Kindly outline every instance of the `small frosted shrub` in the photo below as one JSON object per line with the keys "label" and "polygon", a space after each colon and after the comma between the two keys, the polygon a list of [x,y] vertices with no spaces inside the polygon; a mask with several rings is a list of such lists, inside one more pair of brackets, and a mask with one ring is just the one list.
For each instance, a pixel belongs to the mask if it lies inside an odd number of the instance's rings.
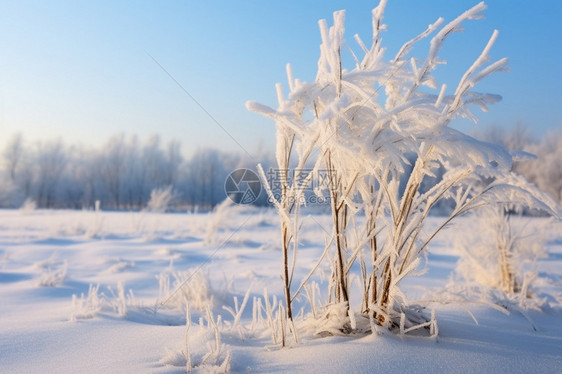
{"label": "small frosted shrub", "polygon": [[147,204],[147,210],[152,212],[163,213],[171,209],[172,204],[176,197],[176,193],[174,191],[172,186],[168,186],[166,187],[161,187],[153,189],[151,192],[150,198]]}
{"label": "small frosted shrub", "polygon": [[52,269],[48,268],[42,273],[38,282],[38,285],[42,287],[56,287],[62,285],[67,275],[67,262],[57,268]]}
{"label": "small frosted shrub", "polygon": [[[456,270],[456,280],[464,281],[467,286],[467,299],[483,298],[492,303],[503,303],[505,299],[510,299],[523,308],[540,306],[540,300],[529,300],[537,297],[533,293],[533,283],[538,277],[536,266],[536,260],[547,256],[544,240],[540,227],[528,225],[527,219],[512,213],[502,205],[489,205],[476,211],[456,239],[455,246],[460,255]],[[506,295],[503,299],[491,296],[494,289]],[[480,287],[480,294],[474,295],[474,290],[468,291],[471,285],[476,285]]]}
{"label": "small frosted shrub", "polygon": [[156,276],[159,282],[159,298],[161,306],[173,309],[187,310],[187,303],[191,309],[195,311],[201,312],[205,311],[207,307],[215,307],[223,301],[225,292],[213,288],[207,276],[197,269],[191,271],[177,272],[170,268]]}
{"label": "small frosted shrub", "polygon": [[104,292],[100,292],[100,284],[94,285],[90,283],[87,295],[82,294],[78,297],[75,293],[72,297],[72,312],[69,320],[74,322],[80,319],[92,319],[102,312],[113,313],[120,317],[126,317],[129,307],[135,304],[134,297],[132,291],[125,292],[125,287],[123,282],[118,282],[117,286],[115,290],[111,287],[107,287],[109,295],[104,294]]}
{"label": "small frosted shrub", "polygon": [[22,205],[21,204],[20,211],[23,212],[31,212],[35,210],[36,210],[37,206],[36,202],[31,198],[26,198]]}

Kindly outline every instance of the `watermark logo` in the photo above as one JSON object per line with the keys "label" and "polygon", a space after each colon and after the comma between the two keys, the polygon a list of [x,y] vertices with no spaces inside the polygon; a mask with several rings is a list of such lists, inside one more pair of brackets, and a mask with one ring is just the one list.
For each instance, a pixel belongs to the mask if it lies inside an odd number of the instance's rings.
{"label": "watermark logo", "polygon": [[[335,187],[336,174],[335,170],[319,169],[276,169],[270,168],[266,173],[265,177],[270,189],[268,195],[267,204],[274,205],[282,201],[291,204],[295,203],[301,205],[324,205],[330,203],[328,191]],[[238,204],[252,204],[257,200],[261,192],[262,186],[261,181],[257,174],[249,169],[243,168],[236,170],[229,174],[225,182],[225,193],[232,201]],[[289,186],[293,186],[296,188],[291,188],[291,192],[284,195],[282,191],[285,183]]]}
{"label": "watermark logo", "polygon": [[[271,193],[268,197],[268,203],[273,204],[277,203],[296,204],[303,206],[320,205],[325,205],[330,203],[329,196],[326,192],[332,189],[335,184],[336,175],[335,170],[319,169],[274,169],[270,168],[266,174],[267,181],[271,189]],[[287,183],[291,188],[291,192],[283,195],[283,183]]]}
{"label": "watermark logo", "polygon": [[243,168],[235,170],[229,174],[225,181],[225,193],[234,203],[241,204],[253,204],[258,198],[262,188],[260,180],[257,174],[253,170]]}
{"label": "watermark logo", "polygon": [[283,180],[292,185],[296,186],[299,190],[304,191],[312,192],[316,190],[331,190],[336,184],[336,170],[320,169],[276,169],[270,168],[266,174],[267,181],[271,189],[274,194],[281,192]]}

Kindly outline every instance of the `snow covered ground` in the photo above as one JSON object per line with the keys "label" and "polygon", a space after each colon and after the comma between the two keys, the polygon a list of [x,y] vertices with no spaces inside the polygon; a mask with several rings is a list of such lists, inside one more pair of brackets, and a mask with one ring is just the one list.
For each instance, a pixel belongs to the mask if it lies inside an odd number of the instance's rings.
{"label": "snow covered ground", "polygon": [[[254,319],[257,304],[264,306],[264,288],[268,290],[270,300],[282,297],[282,289],[277,219],[274,211],[249,208],[236,208],[224,213],[172,214],[78,211],[0,211],[0,373],[185,373],[186,335],[190,360],[204,372],[214,370],[230,357],[230,372],[354,372],[428,372],[561,373],[562,366],[562,225],[551,226],[547,257],[538,261],[539,290],[547,296],[547,306],[543,312],[529,311],[528,316],[536,326],[520,313],[505,314],[489,306],[465,303],[429,304],[435,309],[439,330],[438,338],[409,336],[401,337],[387,332],[341,337],[317,337],[303,332],[299,344],[282,349],[273,344],[263,308]],[[435,239],[427,260],[428,273],[419,277],[405,279],[403,286],[411,302],[429,297],[446,286],[458,258],[451,239],[463,232],[462,221]],[[324,248],[325,228],[329,228],[330,216],[305,216],[295,279],[298,283],[309,271]],[[184,298],[189,299],[192,324],[187,335]],[[313,279],[320,283],[328,276],[327,266],[321,266]],[[310,312],[306,297],[300,296],[294,310],[306,307],[305,313]],[[204,308],[211,304],[211,318],[218,326],[215,331]],[[243,299],[249,290],[247,305],[242,309]],[[184,282],[179,292],[173,293],[179,282]],[[216,345],[216,331],[220,332],[220,344]],[[474,322],[467,309],[474,315],[479,324]]]}

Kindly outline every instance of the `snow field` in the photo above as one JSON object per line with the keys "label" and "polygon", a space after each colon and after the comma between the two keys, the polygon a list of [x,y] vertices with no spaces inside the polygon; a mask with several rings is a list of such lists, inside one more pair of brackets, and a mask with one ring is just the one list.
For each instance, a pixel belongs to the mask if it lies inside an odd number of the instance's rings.
{"label": "snow field", "polygon": [[[539,290],[548,300],[544,312],[529,311],[528,315],[538,330],[520,313],[505,314],[487,305],[461,302],[429,303],[436,311],[439,333],[438,338],[398,337],[380,328],[377,332],[348,336],[317,337],[313,333],[312,322],[296,317],[300,342],[282,350],[273,344],[265,310],[264,289],[268,291],[270,302],[283,296],[278,241],[277,218],[274,211],[245,208],[230,212],[227,219],[219,219],[213,214],[177,214],[71,211],[0,211],[0,371],[4,373],[27,372],[89,373],[96,372],[185,372],[186,311],[181,296],[190,299],[191,326],[188,336],[188,347],[194,371],[207,372],[218,369],[230,355],[227,368],[234,372],[383,372],[538,372],[557,372],[562,364],[562,330],[560,309],[562,274],[562,232],[560,224],[551,226],[547,243],[548,256],[538,260]],[[429,269],[424,275],[405,279],[402,285],[410,302],[414,303],[442,296],[459,257],[452,244],[455,237],[463,234],[461,221],[437,237],[424,264]],[[300,281],[314,264],[324,245],[324,225],[329,225],[330,215],[305,215],[295,280]],[[319,284],[319,298],[324,300],[329,269],[322,264],[311,280]],[[308,315],[312,311],[304,293],[297,298],[295,311]],[[206,306],[219,332],[220,344],[216,353],[216,337]],[[263,306],[260,319],[253,317],[256,302]],[[355,270],[352,277],[353,287],[358,287]],[[174,294],[177,284],[187,279],[186,283]],[[475,315],[477,325],[466,310]],[[247,304],[241,308],[247,292]],[[436,224],[433,217],[428,224]]]}

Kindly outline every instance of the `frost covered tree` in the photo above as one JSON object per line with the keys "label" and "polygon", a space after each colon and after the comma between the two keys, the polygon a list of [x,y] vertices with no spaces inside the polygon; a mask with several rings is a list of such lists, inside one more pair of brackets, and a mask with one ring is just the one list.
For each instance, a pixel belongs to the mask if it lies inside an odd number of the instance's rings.
{"label": "frost covered tree", "polygon": [[[349,272],[356,261],[360,262],[363,279],[362,311],[380,325],[410,327],[421,321],[408,312],[408,301],[399,286],[401,280],[417,268],[435,235],[454,219],[475,208],[493,201],[520,201],[549,209],[525,182],[510,173],[513,155],[499,146],[479,141],[448,126],[453,118],[462,117],[477,120],[471,109],[475,106],[487,111],[487,105],[499,101],[501,96],[473,91],[476,84],[490,75],[507,69],[507,58],[489,63],[490,51],[499,33],[494,31],[482,51],[452,89],[436,82],[431,72],[443,61],[437,56],[449,34],[462,30],[461,22],[481,18],[486,4],[480,3],[446,24],[440,17],[424,31],[405,43],[394,57],[385,61],[381,35],[387,28],[382,22],[386,1],[382,0],[372,13],[373,35],[368,44],[355,35],[360,53],[351,52],[355,65],[347,69],[343,66],[342,53],[347,45],[344,39],[344,11],[334,12],[334,24],[330,28],[324,19],[319,22],[322,41],[316,79],[312,82],[304,82],[292,77],[291,66],[287,66],[289,93],[285,98],[278,84],[278,109],[253,102],[247,102],[247,108],[274,119],[277,127],[277,159],[279,170],[289,169],[289,158],[295,153],[300,165],[314,153],[320,155],[312,162],[315,170],[323,170],[330,174],[329,193],[333,220],[332,233],[326,242],[331,244],[331,261],[332,275],[329,287],[332,303],[349,305]],[[281,220],[284,283],[288,312],[292,298],[287,269],[289,240],[294,252],[298,247],[298,217],[289,216],[298,206],[286,205],[282,201],[276,204]],[[424,222],[432,209],[445,199],[452,203],[451,212],[433,232],[424,232]],[[311,181],[296,179],[281,179],[285,197],[293,196]],[[432,34],[427,55],[421,59],[410,56],[413,45]],[[361,228],[353,223],[357,213],[366,216],[365,223]]]}
{"label": "frost covered tree", "polygon": [[22,167],[23,151],[23,136],[19,133],[11,137],[2,154],[3,158],[3,165],[5,169],[4,173],[0,173],[0,206],[16,207],[21,202],[21,196],[17,190],[17,183],[21,178],[16,179],[19,175],[19,171]]}
{"label": "frost covered tree", "polygon": [[95,205],[93,201],[89,204],[87,202],[89,197],[88,184],[88,159],[89,153],[78,147],[68,147],[66,150],[66,160],[64,169],[59,179],[56,194],[56,206],[65,208],[80,209],[83,207]]}
{"label": "frost covered tree", "polygon": [[206,209],[210,208],[218,204],[225,198],[224,187],[224,183],[229,173],[236,169],[240,158],[236,155],[232,155],[211,149],[199,149],[192,157],[186,166],[186,170],[183,181],[180,183],[185,185],[184,193],[190,205],[202,207]]}
{"label": "frost covered tree", "polygon": [[116,208],[120,208],[122,197],[122,186],[126,168],[126,148],[124,134],[112,137],[104,146],[103,151],[99,158],[98,172],[101,180],[112,202]]}
{"label": "frost covered tree", "polygon": [[8,171],[9,176],[11,181],[14,182],[16,181],[16,174],[22,160],[24,147],[23,146],[23,138],[21,133],[16,133],[10,140],[6,146],[3,152],[3,156],[5,165]]}
{"label": "frost covered tree", "polygon": [[167,144],[166,151],[166,161],[164,166],[165,170],[164,176],[161,182],[165,185],[173,185],[177,183],[179,178],[180,168],[184,160],[181,151],[181,143],[176,140],[172,140]]}
{"label": "frost covered tree", "polygon": [[202,149],[196,152],[189,161],[184,159],[181,145],[176,139],[164,144],[156,134],[142,142],[137,135],[118,134],[108,139],[101,147],[91,148],[80,145],[66,145],[60,140],[26,143],[21,135],[15,134],[0,154],[0,207],[19,207],[27,197],[37,202],[39,208],[93,208],[98,200],[104,209],[143,209],[150,199],[152,191],[164,190],[171,185],[174,193],[173,208],[197,205],[210,208],[225,199],[223,182],[232,170],[242,167],[250,167],[250,163],[239,155],[211,149]]}
{"label": "frost covered tree", "polygon": [[56,141],[43,144],[39,144],[36,157],[36,166],[37,202],[42,206],[49,208],[54,207],[57,199],[57,186],[66,166],[67,161],[65,148],[61,140]]}

